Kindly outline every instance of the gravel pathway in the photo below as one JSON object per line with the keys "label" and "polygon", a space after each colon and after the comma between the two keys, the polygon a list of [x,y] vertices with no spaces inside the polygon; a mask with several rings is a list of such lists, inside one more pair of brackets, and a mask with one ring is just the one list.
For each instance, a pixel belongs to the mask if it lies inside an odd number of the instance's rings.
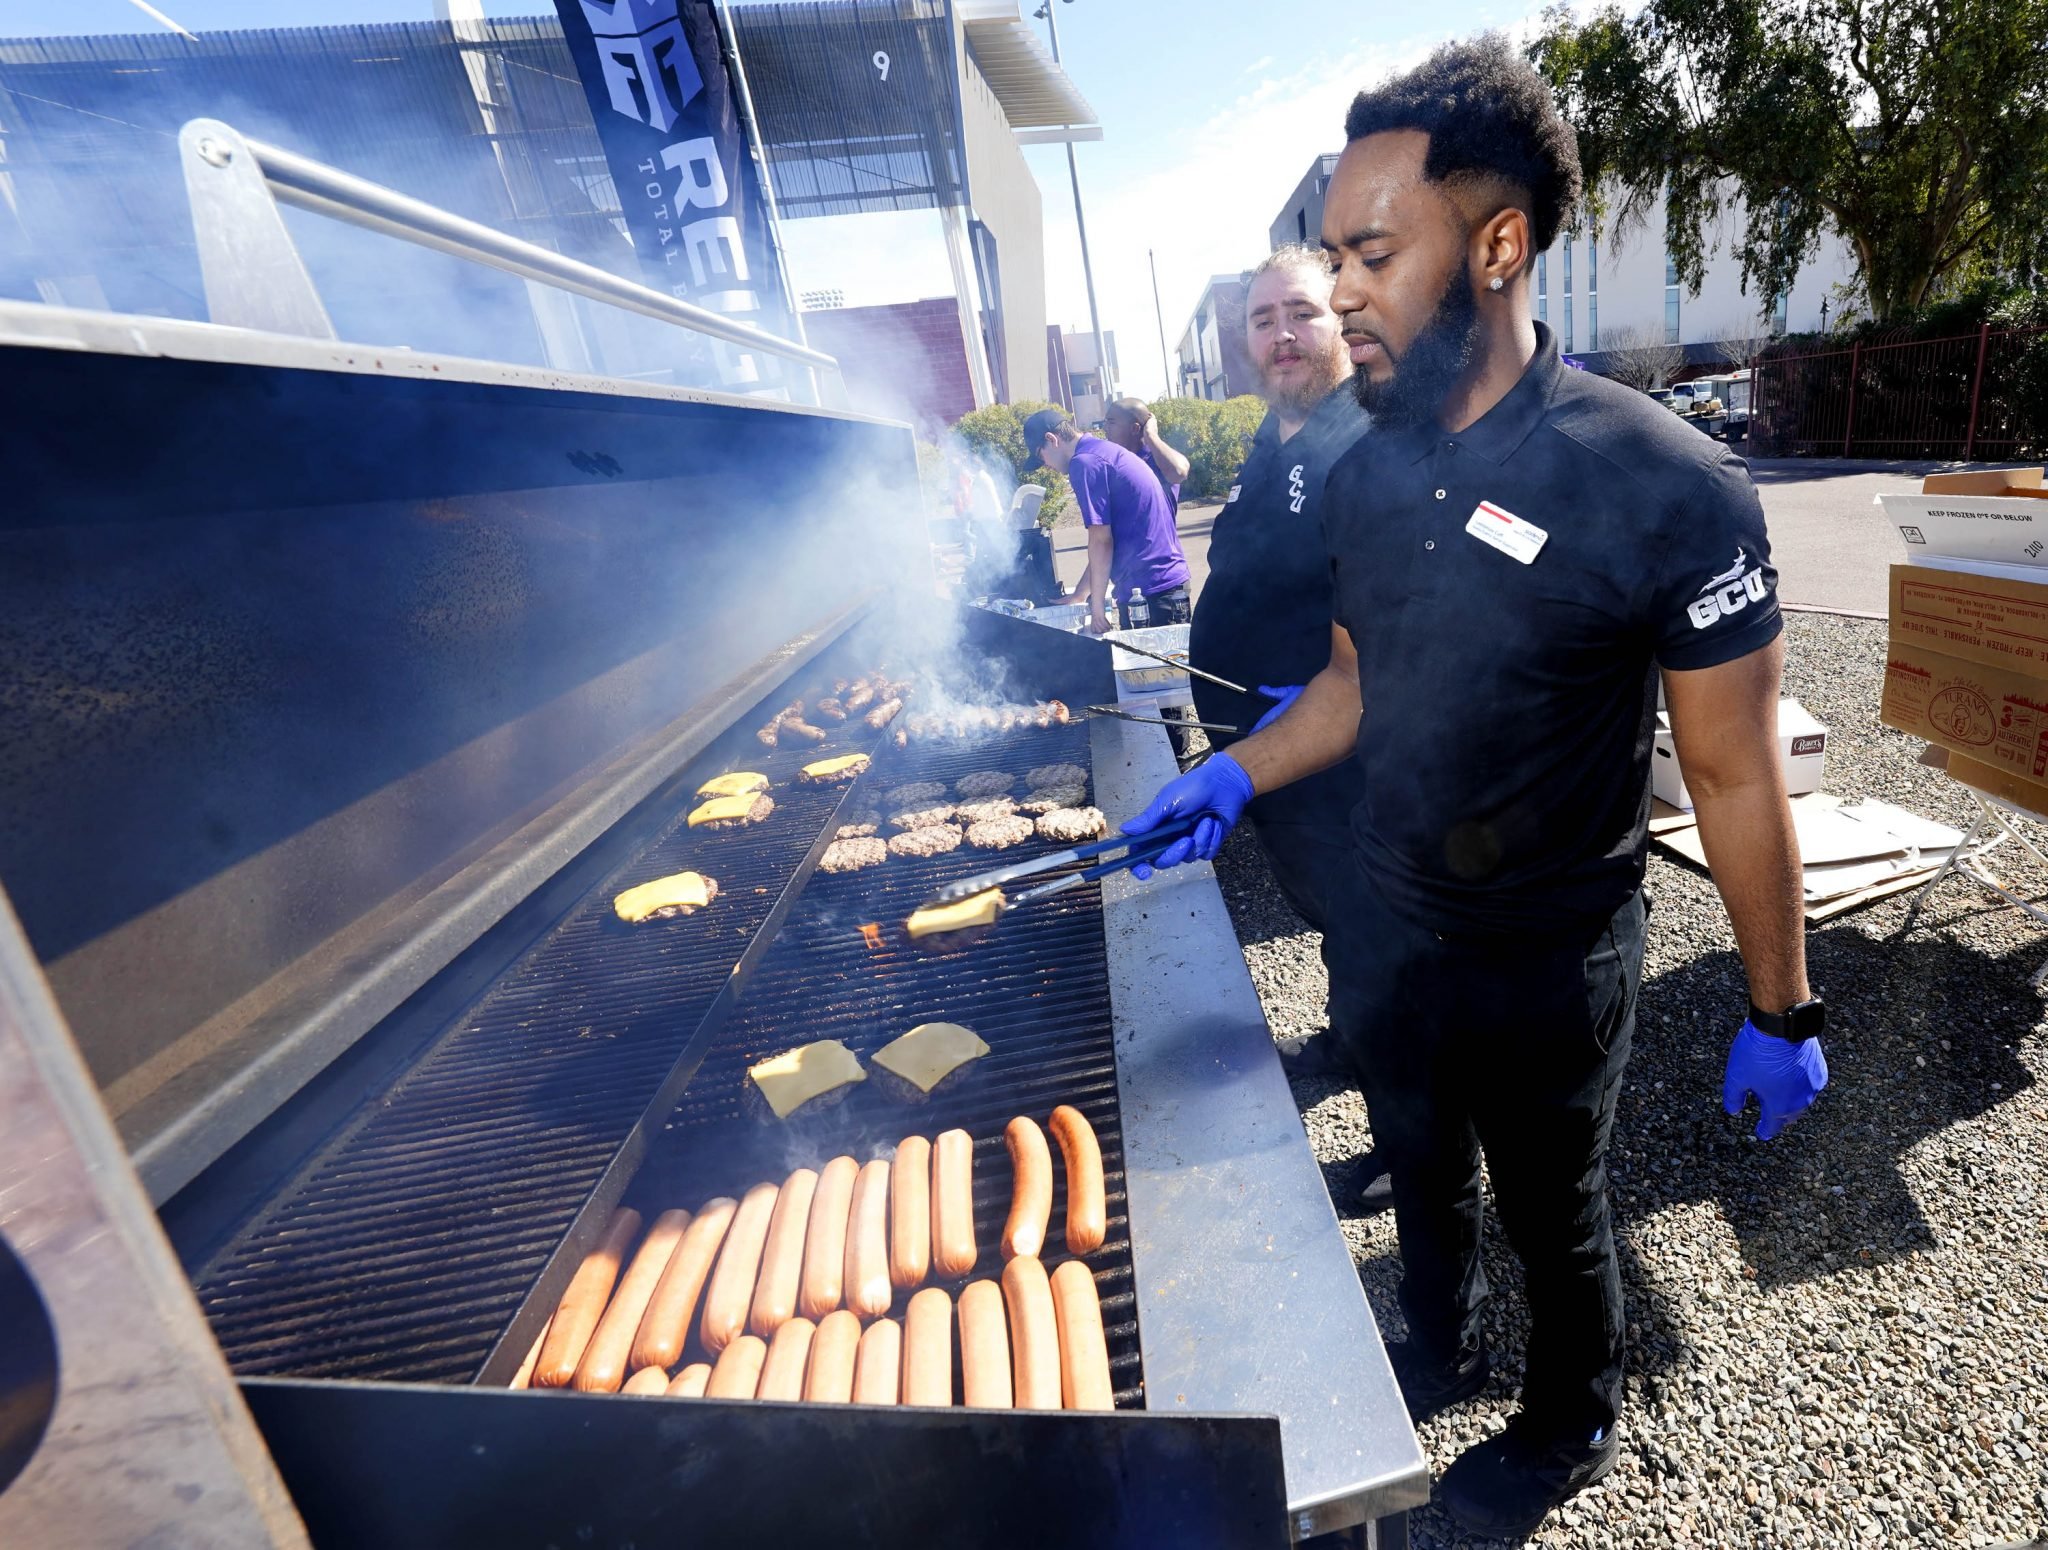
{"label": "gravel pathway", "polygon": [[[1894,943],[1910,894],[1808,930],[1811,978],[1831,1004],[1830,1089],[1805,1120],[1766,1146],[1718,1106],[1723,1057],[1746,1000],[1731,931],[1709,879],[1653,850],[1648,884],[1654,900],[1636,1044],[1610,1156],[1629,1315],[1630,1369],[1621,1461],[1613,1475],[1547,1520],[1527,1544],[1561,1547],[2010,1545],[2048,1537],[2048,1043],[2031,973],[2048,957],[2048,933],[1960,882],[1948,882],[1906,940]],[[1915,763],[1921,744],[1877,725],[1885,626],[1875,622],[1805,614],[1788,618],[1788,686],[1831,730],[1825,787],[1846,797],[1876,795],[1957,824],[1967,815],[1959,790]],[[1326,985],[1316,945],[1273,886],[1255,841],[1240,833],[1225,847],[1217,872],[1275,1035],[1319,1028]],[[1374,1312],[1389,1339],[1402,1333],[1392,1217],[1356,1218],[1357,1158],[1371,1140],[1357,1092],[1318,1081],[1295,1090]],[[1422,1427],[1422,1443],[1436,1470],[1505,1421],[1519,1373],[1527,1326],[1519,1267],[1491,1224],[1486,1247],[1495,1381],[1483,1395]],[[1432,1505],[1412,1518],[1417,1547],[1481,1546]],[[2007,865],[2006,882],[2032,894],[2048,891],[2048,874]]]}

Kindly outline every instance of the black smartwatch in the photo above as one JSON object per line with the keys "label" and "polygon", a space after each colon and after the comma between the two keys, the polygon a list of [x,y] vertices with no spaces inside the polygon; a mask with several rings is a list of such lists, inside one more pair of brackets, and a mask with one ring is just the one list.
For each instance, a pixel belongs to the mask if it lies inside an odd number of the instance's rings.
{"label": "black smartwatch", "polygon": [[1749,1021],[1764,1034],[1796,1043],[1820,1035],[1825,1027],[1826,1015],[1824,1003],[1817,997],[1796,1004],[1779,1013],[1767,1013],[1751,1002],[1749,1010]]}

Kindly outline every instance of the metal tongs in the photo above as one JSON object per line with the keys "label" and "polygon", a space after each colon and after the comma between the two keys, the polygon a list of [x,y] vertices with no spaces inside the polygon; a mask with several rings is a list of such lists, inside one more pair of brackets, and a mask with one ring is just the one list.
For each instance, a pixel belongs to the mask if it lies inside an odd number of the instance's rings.
{"label": "metal tongs", "polygon": [[1169,719],[1162,717],[1139,715],[1114,706],[1090,705],[1085,708],[1089,716],[1106,716],[1142,724],[1199,729],[1237,734],[1242,729],[1234,724],[1213,723],[1189,719]]}
{"label": "metal tongs", "polygon": [[1179,658],[1136,645],[1122,639],[1114,639],[1109,643],[1119,649],[1182,670],[1193,676],[1215,684],[1227,690],[1248,695],[1251,691],[1229,680],[1195,667],[1183,658]]}
{"label": "metal tongs", "polygon": [[1117,834],[1108,838],[982,873],[948,884],[937,891],[920,909],[926,909],[963,900],[1015,881],[1128,847],[1128,854],[1035,887],[1006,900],[1005,909],[1047,897],[1155,857],[1194,828],[1195,819],[1169,821],[1141,836]]}

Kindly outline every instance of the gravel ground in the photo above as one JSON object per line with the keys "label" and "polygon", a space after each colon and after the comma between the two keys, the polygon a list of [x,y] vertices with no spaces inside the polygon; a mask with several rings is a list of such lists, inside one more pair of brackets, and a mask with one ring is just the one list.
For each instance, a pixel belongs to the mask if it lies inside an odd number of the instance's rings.
{"label": "gravel ground", "polygon": [[[1637,1034],[1610,1158],[1629,1316],[1630,1368],[1620,1464],[1609,1478],[1556,1513],[1525,1543],[1558,1547],[2006,1545],[2048,1537],[2048,1069],[2042,998],[2027,981],[2048,955],[2048,933],[1961,881],[1947,882],[1909,935],[1895,943],[1910,894],[1808,930],[1811,979],[1831,1004],[1830,1089],[1805,1120],[1766,1146],[1718,1106],[1722,1061],[1746,998],[1727,918],[1706,875],[1653,849],[1648,885],[1654,900]],[[1885,625],[1871,621],[1801,614],[1788,619],[1788,687],[1831,729],[1825,788],[1847,797],[1878,796],[1960,825],[1968,814],[1959,789],[1915,763],[1921,744],[1877,724]],[[1273,886],[1255,841],[1239,833],[1219,857],[1218,874],[1275,1035],[1319,1028],[1326,986],[1317,946]],[[1295,1090],[1373,1310],[1389,1340],[1405,1332],[1394,1297],[1398,1262],[1392,1217],[1357,1218],[1358,1159],[1371,1137],[1357,1092],[1316,1081]],[[1486,1393],[1422,1427],[1424,1449],[1438,1472],[1511,1411],[1527,1329],[1519,1266],[1491,1223],[1486,1248],[1494,1379]],[[1418,1547],[1481,1546],[1432,1505],[1411,1519]],[[2004,880],[2031,895],[2048,892],[2048,871],[2007,864]]]}

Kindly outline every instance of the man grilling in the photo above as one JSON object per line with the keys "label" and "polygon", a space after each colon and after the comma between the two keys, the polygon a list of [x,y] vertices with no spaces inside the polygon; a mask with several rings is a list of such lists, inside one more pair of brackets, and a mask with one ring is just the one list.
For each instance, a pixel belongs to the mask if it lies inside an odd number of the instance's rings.
{"label": "man grilling", "polygon": [[1649,757],[1659,669],[1702,840],[1743,956],[1750,1004],[1728,1054],[1722,1101],[1733,1114],[1755,1093],[1766,1140],[1814,1101],[1828,1079],[1804,965],[1799,858],[1775,746],[1782,630],[1761,507],[1743,464],[1636,393],[1560,364],[1553,335],[1531,317],[1529,272],[1572,213],[1581,185],[1575,141],[1538,76],[1499,35],[1443,48],[1419,69],[1355,100],[1322,228],[1360,400],[1375,426],[1332,471],[1323,502],[1336,605],[1329,663],[1272,725],[1167,786],[1127,831],[1192,814],[1202,821],[1157,864],[1210,856],[1249,801],[1357,753],[1364,772],[1351,867],[1330,909],[1331,1036],[1350,1041],[1393,1183],[1410,1340],[1393,1353],[1411,1414],[1422,1418],[1484,1387],[1481,1154],[1507,1236],[1524,1265],[1532,1325],[1518,1414],[1446,1471],[1440,1494],[1462,1526],[1489,1537],[1518,1538],[1615,1463],[1625,1325],[1603,1165],[1641,979]]}
{"label": "man grilling", "polygon": [[1027,418],[1023,427],[1028,469],[1044,465],[1066,475],[1088,536],[1088,568],[1072,595],[1089,602],[1089,629],[1098,636],[1111,630],[1107,607],[1121,592],[1122,624],[1128,629],[1131,594],[1145,600],[1149,624],[1185,623],[1190,619],[1189,570],[1165,491],[1152,469],[1134,454],[1102,438],[1083,434],[1061,409],[1040,410]]}
{"label": "man grilling", "polygon": [[1186,456],[1169,444],[1159,430],[1156,417],[1142,399],[1126,396],[1111,400],[1105,411],[1103,422],[1103,437],[1137,456],[1150,467],[1166,492],[1169,510],[1177,517],[1180,491],[1189,476],[1191,465]]}

